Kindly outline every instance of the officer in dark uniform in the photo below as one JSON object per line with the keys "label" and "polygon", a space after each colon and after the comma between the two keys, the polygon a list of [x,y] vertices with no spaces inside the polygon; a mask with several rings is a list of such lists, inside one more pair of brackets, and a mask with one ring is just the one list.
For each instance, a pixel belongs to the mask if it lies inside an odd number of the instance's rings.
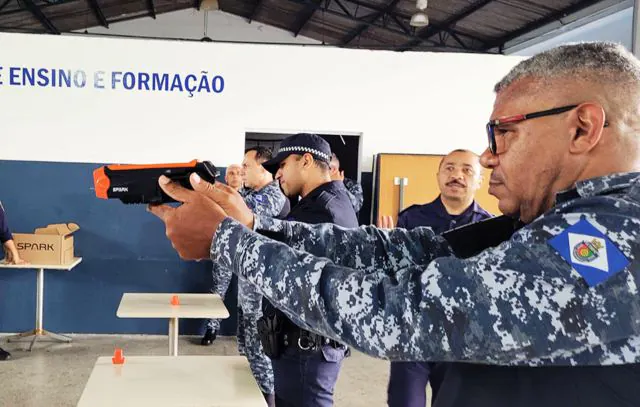
{"label": "officer in dark uniform", "polygon": [[[413,205],[401,212],[398,217],[398,227],[408,229],[425,226],[431,228],[435,234],[441,234],[449,230],[490,218],[492,215],[482,208],[474,199],[476,192],[482,184],[482,169],[477,155],[467,150],[459,149],[451,152],[440,161],[437,177],[440,194],[434,201],[423,205]],[[426,407],[426,385],[431,382],[432,400],[435,400],[446,371],[447,363],[413,362],[391,362],[388,389],[388,407]],[[382,227],[394,227],[388,223]]]}
{"label": "officer in dark uniform", "polygon": [[413,205],[399,213],[397,227],[408,229],[423,226],[431,227],[435,233],[440,234],[448,230],[486,219],[493,216],[477,204],[474,197],[482,182],[481,169],[478,156],[469,150],[458,149],[451,152],[442,159],[437,175],[440,194],[434,201],[423,205]]}
{"label": "officer in dark uniform", "polygon": [[[325,407],[333,405],[333,392],[343,360],[348,349],[342,344],[296,326],[280,311],[264,299],[261,337],[266,354],[271,357],[274,374],[276,403],[277,407]],[[278,155],[273,159],[264,163],[263,167],[276,175],[283,191],[289,197],[300,196],[301,200],[292,209],[286,219],[307,223],[332,223],[344,227],[357,227],[358,223],[355,212],[343,183],[331,180],[329,169],[331,153],[329,144],[319,136],[311,134],[297,134],[282,141]],[[275,329],[268,333],[269,326]]]}
{"label": "officer in dark uniform", "polygon": [[[1,261],[11,264],[25,264],[26,262],[20,258],[18,251],[13,240],[13,236],[6,221],[4,209],[0,202],[0,243],[2,244],[5,255],[5,259]],[[0,360],[7,360],[11,358],[11,354],[0,347]]]}

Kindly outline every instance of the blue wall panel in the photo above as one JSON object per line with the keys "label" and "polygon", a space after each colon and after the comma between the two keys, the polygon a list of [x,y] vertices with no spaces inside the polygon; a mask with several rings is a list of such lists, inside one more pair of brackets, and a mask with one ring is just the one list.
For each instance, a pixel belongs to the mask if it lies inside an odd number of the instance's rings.
{"label": "blue wall panel", "polygon": [[[45,275],[45,299],[44,320],[45,328],[58,332],[95,333],[167,333],[167,321],[163,319],[119,319],[115,314],[123,292],[208,292],[212,283],[210,262],[185,262],[178,257],[165,236],[162,222],[146,211],[144,205],[125,205],[117,200],[104,200],[96,198],[93,189],[92,170],[103,164],[0,161],[0,198],[7,213],[9,224],[13,232],[31,232],[36,228],[51,223],[75,222],[81,227],[74,235],[76,255],[83,257],[83,262],[70,272],[47,271]],[[16,332],[33,328],[35,311],[35,272],[31,270],[0,269],[0,332]],[[220,334],[235,335],[236,317],[236,286],[235,280],[226,301],[232,316],[223,322]],[[182,320],[181,334],[201,334],[203,327],[203,320]]]}
{"label": "blue wall panel", "polygon": [[[165,236],[163,224],[142,205],[124,205],[118,200],[104,200],[96,198],[93,188],[92,171],[103,164],[5,161],[0,161],[0,198],[7,213],[9,224],[13,232],[31,232],[36,228],[47,224],[73,222],[81,227],[74,235],[76,256],[83,256],[83,262],[70,272],[48,270],[45,275],[44,328],[55,332],[66,333],[131,333],[166,334],[168,328],[166,319],[122,319],[116,317],[116,311],[123,292],[199,293],[209,291],[211,284],[211,262],[187,262],[180,259]],[[36,279],[34,270],[0,269],[0,332],[14,332],[30,330],[34,327]],[[234,335],[236,331],[236,312],[237,282],[234,276],[226,301],[231,317],[222,322],[221,335]],[[371,173],[363,173],[362,178],[365,189],[365,204],[360,214],[362,223],[369,223]],[[181,334],[202,334],[204,327],[204,320],[181,320]]]}

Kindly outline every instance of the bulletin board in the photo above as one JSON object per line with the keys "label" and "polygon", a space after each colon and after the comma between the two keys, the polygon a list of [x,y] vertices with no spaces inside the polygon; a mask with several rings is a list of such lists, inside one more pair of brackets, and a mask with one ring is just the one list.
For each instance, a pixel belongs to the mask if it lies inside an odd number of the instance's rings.
{"label": "bulletin board", "polygon": [[[375,161],[375,167],[374,171],[375,187],[373,215],[373,223],[377,221],[378,215],[391,215],[396,222],[399,209],[400,185],[394,185],[394,178],[399,177],[408,178],[408,183],[404,188],[404,209],[414,204],[423,204],[433,201],[439,194],[437,175],[438,168],[443,155],[407,154],[377,154]],[[483,184],[476,194],[476,200],[482,208],[495,215],[501,215],[498,206],[498,199],[488,194],[488,185],[490,174],[489,170],[483,169]]]}

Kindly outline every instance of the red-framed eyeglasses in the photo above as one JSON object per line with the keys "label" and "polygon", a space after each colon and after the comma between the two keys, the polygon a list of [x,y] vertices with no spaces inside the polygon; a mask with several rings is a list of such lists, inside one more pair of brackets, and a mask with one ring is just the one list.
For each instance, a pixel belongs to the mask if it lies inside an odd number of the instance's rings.
{"label": "red-framed eyeglasses", "polygon": [[[526,114],[522,114],[504,117],[489,121],[486,126],[489,145],[489,149],[493,155],[497,154],[497,148],[495,136],[495,127],[503,124],[520,122],[526,120],[541,117],[555,115],[569,111],[579,106],[580,105],[568,105],[566,106],[558,107],[546,110]],[[608,126],[608,122],[604,122],[604,127]]]}

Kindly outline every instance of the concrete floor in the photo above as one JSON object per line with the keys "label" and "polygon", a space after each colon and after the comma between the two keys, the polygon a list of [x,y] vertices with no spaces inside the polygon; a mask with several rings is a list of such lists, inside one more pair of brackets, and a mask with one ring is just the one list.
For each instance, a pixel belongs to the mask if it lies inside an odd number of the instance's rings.
{"label": "concrete floor", "polygon": [[[12,343],[0,340],[1,347],[11,352],[13,357],[10,361],[0,362],[0,407],[58,407],[75,406],[81,395],[97,357],[113,355],[114,346],[123,348],[125,355],[166,355],[168,351],[168,340],[166,336],[132,336],[74,335],[72,344],[37,343],[31,353],[25,345]],[[371,358],[353,351],[352,357],[346,359],[338,381],[335,397],[335,407],[386,407],[386,389],[388,377],[388,362]],[[180,337],[179,348],[181,354],[237,355],[235,338],[229,337],[218,338],[211,347],[200,346],[198,337]]]}

